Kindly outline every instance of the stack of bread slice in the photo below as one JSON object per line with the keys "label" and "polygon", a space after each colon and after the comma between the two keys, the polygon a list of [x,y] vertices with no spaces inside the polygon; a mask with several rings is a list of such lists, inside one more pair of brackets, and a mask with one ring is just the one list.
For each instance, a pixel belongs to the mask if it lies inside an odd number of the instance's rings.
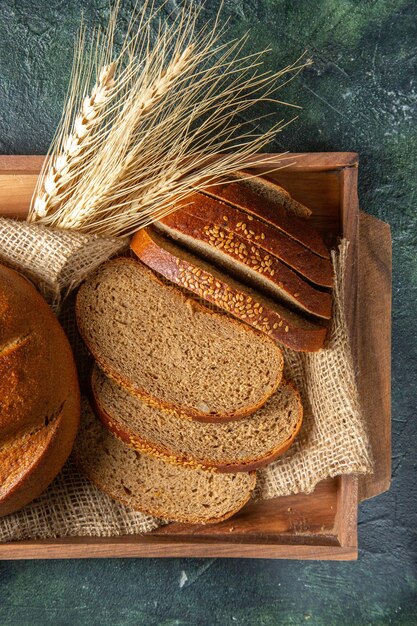
{"label": "stack of bread slice", "polygon": [[196,192],[178,205],[178,209],[149,228],[138,232],[132,239],[131,248],[142,262],[170,281],[272,337],[281,344],[291,349],[308,352],[317,351],[323,347],[332,310],[331,290],[333,285],[333,269],[330,256],[322,238],[305,217],[309,210],[293,200],[285,190],[267,179],[256,177],[247,179],[244,172],[235,176],[235,181],[228,184],[212,185],[202,192]]}
{"label": "stack of bread slice", "polygon": [[247,502],[255,485],[255,472],[289,448],[301,426],[303,409],[298,391],[282,377],[284,362],[280,344],[296,350],[315,351],[323,346],[331,313],[332,268],[329,254],[321,238],[304,217],[310,212],[274,183],[260,179],[247,180],[244,171],[230,185],[212,185],[202,192],[194,192],[174,213],[135,235],[130,245],[137,258],[119,258],[106,263],[82,285],[77,298],[78,328],[96,362],[91,378],[91,404],[84,407],[85,418],[76,449],[78,464],[93,481],[114,498],[134,508],[170,520],[205,524],[229,517]]}
{"label": "stack of bread slice", "polygon": [[89,406],[84,406],[84,420],[75,450],[75,458],[85,473],[102,489],[118,500],[134,508],[166,519],[195,523],[207,523],[227,518],[244,505],[255,487],[255,470],[289,447],[301,426],[302,408],[298,393],[291,384],[282,381],[283,359],[279,346],[266,336],[224,314],[210,310],[175,287],[168,285],[136,259],[118,258],[105,264],[81,286],[77,299],[77,318],[80,331],[97,364],[92,375],[92,404],[100,423]]}

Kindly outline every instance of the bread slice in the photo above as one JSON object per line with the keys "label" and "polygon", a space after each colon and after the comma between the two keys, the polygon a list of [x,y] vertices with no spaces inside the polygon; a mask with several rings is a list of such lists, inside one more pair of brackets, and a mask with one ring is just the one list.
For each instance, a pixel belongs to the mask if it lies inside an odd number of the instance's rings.
{"label": "bread slice", "polygon": [[272,297],[282,301],[305,313],[326,319],[331,318],[331,295],[314,287],[281,261],[247,239],[243,232],[241,236],[227,230],[220,224],[212,222],[209,207],[207,207],[207,220],[202,220],[182,210],[175,212],[154,223],[154,227],[171,237],[192,251],[224,269],[242,280],[255,285]]}
{"label": "bread slice", "polygon": [[105,372],[145,400],[160,407],[185,413],[196,419],[212,421],[235,419],[251,413],[262,406],[276,390],[282,377],[283,357],[280,349],[271,339],[224,315],[211,311],[197,302],[188,298],[178,289],[161,281],[157,276],[136,259],[118,258],[103,265],[87,279],[78,292],[76,310],[79,329],[90,351]]}
{"label": "bread slice", "polygon": [[[211,184],[202,189],[205,194],[214,197],[257,217],[274,226],[305,246],[321,257],[329,259],[330,254],[320,235],[307,220],[298,216],[306,213],[305,207],[292,199],[288,192],[272,181],[264,177],[255,176],[247,171],[237,172],[231,182],[219,181],[219,184]],[[233,177],[228,177],[229,181]]]}
{"label": "bread slice", "polygon": [[167,463],[160,459],[146,455],[134,450],[112,435],[95,416],[86,400],[83,405],[83,412],[80,432],[75,447],[75,461],[88,478],[114,499],[131,508],[166,520],[182,522],[207,524],[224,520],[240,510],[249,499],[256,483],[255,473],[244,473],[224,474],[209,472],[202,469],[192,469]]}
{"label": "bread slice", "polygon": [[206,261],[193,255],[148,227],[137,232],[131,241],[131,248],[142,261],[165,278],[250,325],[262,331],[281,344],[293,350],[311,352],[319,350],[324,345],[327,329],[321,322],[312,321],[265,297],[234,279]]}
{"label": "bread slice", "polygon": [[92,390],[96,413],[106,427],[127,444],[142,452],[158,456],[166,461],[188,466],[211,468],[226,472],[249,471],[263,466],[275,459],[289,448],[301,427],[303,410],[298,392],[290,383],[283,382],[269,401],[254,414],[240,420],[220,424],[204,423],[185,419],[148,405],[106,376],[95,366],[92,376]]}
{"label": "bread slice", "polygon": [[[174,216],[175,222],[184,221],[180,216],[184,212],[204,221],[220,227],[228,233],[227,241],[234,240],[235,237],[244,239],[248,249],[252,251],[252,246],[257,252],[259,248],[272,255],[287,265],[311,283],[326,288],[333,288],[333,267],[329,258],[320,257],[294,239],[275,227],[237,208],[219,200],[200,193],[193,193],[179,204]],[[218,241],[224,248],[225,242]],[[232,232],[233,238],[229,236]]]}

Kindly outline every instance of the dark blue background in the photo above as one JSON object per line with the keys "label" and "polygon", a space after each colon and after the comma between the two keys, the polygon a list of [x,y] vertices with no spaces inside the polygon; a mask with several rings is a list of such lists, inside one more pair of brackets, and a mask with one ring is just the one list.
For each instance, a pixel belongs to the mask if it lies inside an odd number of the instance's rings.
{"label": "dark blue background", "polygon": [[[229,16],[232,36],[251,29],[250,48],[271,47],[270,66],[277,69],[307,50],[316,62],[285,90],[281,97],[304,106],[299,119],[284,132],[270,150],[315,151],[356,151],[360,153],[360,202],[363,209],[392,224],[394,266],[393,361],[393,480],[390,492],[361,505],[359,527],[360,561],[345,563],[226,560],[103,560],[42,562],[4,562],[0,564],[0,626],[60,624],[220,625],[331,624],[417,624],[417,496],[416,463],[417,429],[415,424],[417,351],[415,313],[417,289],[416,237],[417,233],[417,110],[417,3],[413,0],[225,0],[224,16]],[[58,120],[69,75],[73,42],[82,8],[88,23],[106,23],[108,0],[0,0],[0,152],[10,154],[45,153]],[[219,1],[207,0],[202,18],[215,14]],[[133,3],[122,0],[122,16],[127,16]],[[166,11],[175,9],[175,1],[167,3]]]}

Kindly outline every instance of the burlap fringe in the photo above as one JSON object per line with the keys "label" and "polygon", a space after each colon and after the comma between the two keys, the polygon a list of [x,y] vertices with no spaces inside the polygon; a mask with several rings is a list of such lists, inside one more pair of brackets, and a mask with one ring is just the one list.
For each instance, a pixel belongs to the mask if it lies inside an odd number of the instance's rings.
{"label": "burlap fringe", "polygon": [[[269,498],[301,492],[310,493],[321,479],[341,474],[371,472],[372,464],[366,428],[360,410],[344,314],[343,281],[348,243],[343,241],[338,251],[332,253],[336,279],[334,298],[334,315],[328,348],[318,353],[303,354],[285,350],[286,377],[297,385],[302,396],[305,416],[302,430],[296,442],[284,456],[259,473],[256,498]],[[0,519],[0,541],[70,536],[110,536],[149,532],[163,522],[130,510],[112,500],[93,486],[81,475],[70,460],[49,488],[42,496],[19,512]],[[64,231],[52,231],[39,226],[0,218],[0,261],[17,269],[31,279],[58,312],[64,297],[101,263],[125,249],[126,241],[118,239],[106,239]],[[65,318],[71,329],[71,307],[67,304]],[[70,337],[75,341],[77,336],[70,330]],[[76,353],[80,354],[80,347],[75,344]]]}
{"label": "burlap fringe", "polygon": [[106,238],[63,230],[45,228],[44,226],[0,217],[0,261],[20,271],[34,283],[53,308],[58,311],[62,300],[85,279],[87,275],[112,256],[126,248],[127,240],[120,238]]}

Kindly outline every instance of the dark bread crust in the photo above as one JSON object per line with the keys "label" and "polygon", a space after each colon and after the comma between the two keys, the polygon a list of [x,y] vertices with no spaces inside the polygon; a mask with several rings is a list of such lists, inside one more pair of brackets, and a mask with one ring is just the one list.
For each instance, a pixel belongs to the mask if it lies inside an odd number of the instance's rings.
{"label": "dark bread crust", "polygon": [[[174,454],[164,446],[149,442],[142,438],[107,412],[101,405],[92,380],[91,389],[91,399],[95,414],[109,431],[124,443],[138,451],[161,459],[171,464],[215,471],[223,473],[249,472],[262,468],[273,461],[289,449],[299,432],[302,424],[303,414],[303,409],[299,392],[292,383],[283,380],[281,384],[292,388],[298,398],[298,420],[295,428],[286,441],[276,446],[266,454],[259,458],[245,461],[235,461],[231,460],[226,463],[218,463],[205,459],[197,459],[191,456]],[[188,422],[184,421],[185,430]]]}
{"label": "dark bread crust", "polygon": [[185,235],[197,244],[202,241],[207,246],[207,250],[200,253],[206,258],[206,251],[212,251],[235,263],[234,271],[244,274],[243,279],[250,280],[246,270],[252,271],[262,282],[259,287],[269,291],[271,297],[277,297],[297,308],[302,312],[325,319],[331,319],[332,302],[330,293],[317,289],[275,256],[269,254],[247,238],[244,233],[238,234],[226,230],[223,225],[212,221],[211,209],[213,201],[209,199],[207,203],[203,198],[201,208],[207,215],[206,221],[182,210],[176,211],[161,219],[159,223],[155,223],[155,227],[159,228],[164,226],[169,228],[169,235],[176,239],[179,233]]}
{"label": "dark bread crust", "polygon": [[[298,217],[301,213],[298,207],[303,206],[294,201],[288,192],[268,178],[255,176],[244,171],[235,173],[235,181],[225,184],[214,184],[201,189],[204,194],[214,197],[257,217],[274,226],[295,239],[321,257],[329,259],[330,254],[318,232],[309,224],[308,220]],[[251,188],[251,180],[242,181],[250,175],[256,185],[263,186],[267,191],[276,196],[276,201],[269,201],[256,192],[254,187]]]}
{"label": "dark bread crust", "polygon": [[12,490],[0,497],[0,517],[10,514],[20,509],[42,494],[62,468],[70,454],[78,431],[80,411],[80,397],[78,389],[74,389],[64,404],[58,417],[53,422],[44,428],[43,444],[33,463],[30,459],[18,481],[13,484]]}
{"label": "dark bread crust", "polygon": [[[78,380],[74,359],[66,335],[47,303],[28,280],[10,268],[0,265],[0,334],[3,350],[0,354],[0,396],[3,402],[0,435],[0,450],[3,457],[3,487],[0,491],[0,516],[9,514],[19,509],[41,494],[55,477],[62,467],[70,453],[78,429],[80,414],[80,398]],[[7,485],[8,468],[13,469],[13,479]]]}
{"label": "dark bread crust", "polygon": [[303,245],[277,228],[268,223],[216,198],[200,193],[194,193],[181,202],[174,214],[169,215],[171,225],[183,221],[182,213],[187,213],[207,223],[221,226],[223,230],[242,238],[252,246],[262,249],[276,257],[310,282],[319,286],[327,288],[333,288],[333,269],[330,259],[319,256]]}
{"label": "dark bread crust", "polygon": [[[233,302],[246,301],[248,297],[243,287],[241,291],[224,282],[217,276],[210,275],[207,270],[201,270],[200,266],[191,264],[187,261],[176,256],[163,246],[163,237],[156,238],[150,229],[141,229],[131,240],[131,249],[141,261],[170,281],[190,291],[247,323],[267,333],[273,339],[289,348],[299,351],[313,352],[323,348],[328,329],[320,325],[306,324],[302,326],[302,318],[296,326],[289,315],[285,318],[285,309],[279,314],[275,311],[265,306],[255,309],[260,312],[251,317],[234,306]],[[203,280],[207,274],[207,279],[212,281],[216,288],[209,290]],[[187,279],[192,276],[192,280]]]}
{"label": "dark bread crust", "polygon": [[[105,374],[148,404],[179,415],[183,414],[189,416],[189,418],[204,422],[223,422],[236,420],[251,414],[263,406],[278,388],[282,377],[283,365],[283,356],[277,345],[277,356],[280,360],[280,369],[281,373],[274,382],[269,391],[255,404],[229,412],[220,414],[214,413],[206,413],[195,408],[187,406],[178,406],[154,396],[145,389],[135,385],[119,374],[117,370],[109,364],[108,360],[95,349],[88,340],[80,308],[79,297],[77,297],[76,306],[76,318],[79,331],[90,353]],[[165,284],[146,264],[132,258],[119,257],[108,262],[108,264],[132,264],[140,267],[147,272],[150,279],[165,289],[174,290],[177,296],[190,306],[206,315],[220,316],[218,312],[213,311],[196,301],[189,298],[174,286]],[[239,331],[254,333],[259,341],[271,341],[261,333],[237,321],[232,318],[221,316],[224,323],[233,324],[239,327]]]}
{"label": "dark bread crust", "polygon": [[[20,431],[41,426],[45,417],[53,415],[67,396],[67,389],[73,387],[76,376],[75,366],[65,334],[49,306],[32,284],[19,273],[0,264],[0,396],[1,400],[0,423],[0,441]],[[52,383],[58,372],[60,379],[59,384]]]}

